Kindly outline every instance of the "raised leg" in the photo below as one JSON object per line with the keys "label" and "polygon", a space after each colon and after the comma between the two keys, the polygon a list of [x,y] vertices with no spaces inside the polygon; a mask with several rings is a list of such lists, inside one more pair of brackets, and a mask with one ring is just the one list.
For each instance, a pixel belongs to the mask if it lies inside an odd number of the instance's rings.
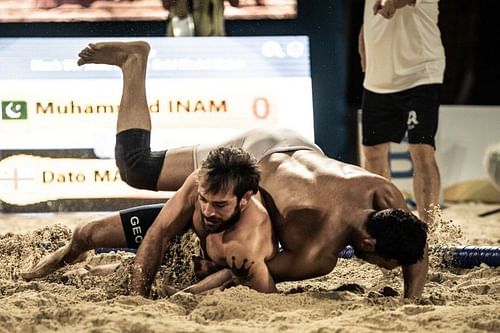
{"label": "raised leg", "polygon": [[133,128],[139,128],[147,130],[151,130],[151,122],[146,98],[145,81],[148,55],[150,50],[149,44],[139,41],[137,42],[110,42],[90,44],[79,53],[78,65],[91,64],[105,64],[118,66],[122,70],[123,76],[123,88],[117,124],[117,132]]}
{"label": "raised leg", "polygon": [[178,189],[190,173],[194,170],[193,155],[193,148],[189,147],[174,149],[167,151],[151,152],[150,145],[151,119],[146,96],[146,74],[147,64],[150,47],[146,42],[139,41],[137,42],[111,42],[91,44],[79,53],[78,65],[93,64],[105,64],[117,66],[121,69],[123,76],[123,89],[117,123],[117,144],[115,150],[115,156],[122,179],[133,187],[152,190],[166,190],[173,191]]}

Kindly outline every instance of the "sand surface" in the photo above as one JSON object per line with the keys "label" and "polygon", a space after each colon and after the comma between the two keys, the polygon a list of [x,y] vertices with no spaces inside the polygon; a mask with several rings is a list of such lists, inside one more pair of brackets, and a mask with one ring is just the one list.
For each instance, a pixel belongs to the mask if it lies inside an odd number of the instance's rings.
{"label": "sand surface", "polygon": [[[158,298],[154,300],[128,296],[129,267],[135,255],[128,253],[92,254],[83,262],[68,266],[42,280],[25,282],[20,278],[19,273],[28,269],[43,256],[61,246],[68,240],[75,225],[100,216],[104,213],[0,215],[0,332],[270,332],[500,332],[500,269],[483,265],[470,269],[443,267],[441,256],[434,255],[425,291],[421,298],[410,300],[402,299],[401,270],[384,271],[356,259],[341,259],[333,272],[321,278],[277,285],[281,293],[272,295],[261,294],[244,287],[237,287],[222,291],[213,291],[205,295],[180,294],[170,298]],[[432,232],[430,244],[468,244],[500,246],[500,213],[478,218],[478,214],[499,208],[499,205],[461,204],[451,205],[439,213],[439,220]],[[197,246],[194,235],[188,234],[174,243],[169,250],[169,258],[158,276],[155,291],[165,277],[179,288],[194,281],[190,259]],[[115,272],[107,276],[78,275],[74,272],[90,266],[109,263],[117,260],[122,263]]]}

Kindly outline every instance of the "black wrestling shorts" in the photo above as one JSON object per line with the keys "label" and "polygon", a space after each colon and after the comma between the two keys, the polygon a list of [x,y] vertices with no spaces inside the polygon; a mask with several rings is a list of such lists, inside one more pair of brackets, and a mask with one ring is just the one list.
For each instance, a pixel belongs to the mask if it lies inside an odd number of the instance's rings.
{"label": "black wrestling shorts", "polygon": [[133,128],[116,133],[115,158],[120,174],[122,180],[131,186],[140,189],[157,190],[157,183],[164,161],[166,151],[151,151],[150,146],[150,139],[151,133],[147,130],[137,128]]}
{"label": "black wrestling shorts", "polygon": [[127,240],[128,248],[137,249],[144,238],[148,229],[153,223],[158,215],[164,204],[156,204],[152,205],[146,205],[123,210],[120,211],[120,215],[125,235]]}
{"label": "black wrestling shorts", "polygon": [[363,145],[370,146],[388,142],[393,142],[400,143],[407,132],[408,134],[408,141],[412,144],[428,144],[435,147],[435,136],[437,131],[438,123],[440,99],[440,84],[429,84],[415,87],[401,92],[382,94],[372,92],[364,89],[363,93],[362,108],[362,141]]}

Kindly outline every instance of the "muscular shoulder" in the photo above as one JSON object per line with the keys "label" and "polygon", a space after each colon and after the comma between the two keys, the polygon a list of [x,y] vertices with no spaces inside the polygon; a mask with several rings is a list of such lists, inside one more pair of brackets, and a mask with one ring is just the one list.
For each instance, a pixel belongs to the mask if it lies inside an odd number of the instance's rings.
{"label": "muscular shoulder", "polygon": [[399,189],[391,182],[385,179],[379,181],[375,187],[373,204],[374,202],[374,209],[378,210],[390,208],[399,208],[407,210],[407,207],[403,196]]}
{"label": "muscular shoulder", "polygon": [[254,216],[258,224],[265,224],[270,223],[270,218],[268,212],[261,202],[255,198],[255,196],[251,198],[253,202],[251,207],[248,208],[250,208],[249,213]]}
{"label": "muscular shoulder", "polygon": [[269,215],[267,211],[260,201],[256,200],[255,197],[252,197],[252,201],[247,208],[247,209],[242,212],[240,220],[241,221],[240,225],[242,230],[255,229],[255,230],[260,229],[260,232],[252,235],[254,237],[261,235],[265,235],[261,233],[266,231],[267,228],[271,228],[271,221]]}
{"label": "muscular shoulder", "polygon": [[186,179],[181,188],[176,192],[176,196],[177,194],[185,200],[187,200],[187,203],[192,203],[194,204],[198,194],[198,183],[197,178],[198,174],[198,170],[196,170],[190,174]]}
{"label": "muscular shoulder", "polygon": [[242,213],[240,219],[237,224],[237,227],[225,235],[226,248],[228,252],[240,254],[244,253],[248,256],[267,257],[271,255],[273,251],[273,232],[270,218],[265,209],[261,205],[254,202]]}

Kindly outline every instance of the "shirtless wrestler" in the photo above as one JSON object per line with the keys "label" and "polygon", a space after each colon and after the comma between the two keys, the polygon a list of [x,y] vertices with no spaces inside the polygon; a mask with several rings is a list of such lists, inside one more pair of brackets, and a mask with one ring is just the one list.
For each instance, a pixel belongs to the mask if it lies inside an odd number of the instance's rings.
{"label": "shirtless wrestler", "polygon": [[[428,269],[426,225],[408,210],[402,194],[390,181],[356,166],[343,163],[325,156],[321,149],[291,130],[271,130],[258,129],[249,131],[220,145],[240,147],[251,153],[258,161],[262,174],[258,196],[269,213],[277,236],[284,250],[267,263],[275,282],[312,278],[327,274],[334,269],[340,251],[347,245],[351,245],[359,258],[388,269],[403,265],[404,297],[420,296],[425,283]],[[155,190],[177,190],[213,147],[205,145],[151,152],[150,145],[151,121],[146,99],[145,79],[150,46],[144,42],[104,43],[91,44],[80,52],[79,66],[89,63],[116,65],[121,68],[123,75],[123,87],[120,111],[118,116],[115,155],[122,179],[135,188]]]}
{"label": "shirtless wrestler", "polygon": [[209,276],[198,284],[190,287],[187,291],[196,293],[217,287],[225,283],[235,281],[261,292],[276,292],[275,285],[266,265],[266,261],[276,254],[278,250],[269,217],[261,202],[255,198],[258,188],[260,173],[256,161],[251,155],[239,148],[220,147],[211,151],[205,159],[200,168],[191,173],[181,187],[165,205],[145,206],[122,211],[105,218],[93,221],[76,228],[69,244],[61,248],[44,259],[29,272],[21,275],[26,280],[43,277],[68,263],[74,262],[80,255],[89,250],[102,247],[138,249],[132,270],[131,294],[149,295],[151,286],[169,242],[177,235],[185,232],[190,226],[199,237],[202,250],[218,269],[217,274]]}

